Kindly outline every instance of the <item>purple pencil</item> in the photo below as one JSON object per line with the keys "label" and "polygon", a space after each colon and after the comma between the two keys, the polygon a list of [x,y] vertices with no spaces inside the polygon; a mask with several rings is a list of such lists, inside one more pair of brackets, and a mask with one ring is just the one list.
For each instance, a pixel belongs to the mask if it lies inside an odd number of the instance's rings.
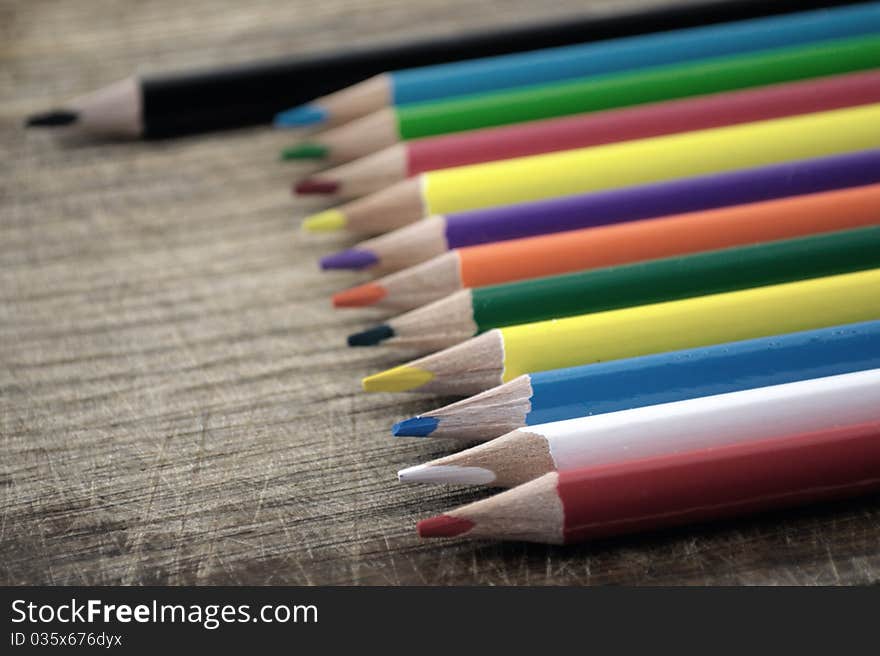
{"label": "purple pencil", "polygon": [[362,242],[353,248],[324,257],[321,261],[322,269],[376,269],[385,272],[396,271],[422,262],[452,249],[480,244],[651,218],[876,183],[880,180],[880,150],[875,149],[830,157],[791,162],[729,173],[709,175],[541,201],[431,217],[382,236]]}

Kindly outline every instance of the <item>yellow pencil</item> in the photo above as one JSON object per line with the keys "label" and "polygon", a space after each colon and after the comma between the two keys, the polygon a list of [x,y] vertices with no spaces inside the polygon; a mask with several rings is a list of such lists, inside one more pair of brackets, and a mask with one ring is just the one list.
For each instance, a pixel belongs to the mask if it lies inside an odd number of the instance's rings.
{"label": "yellow pencil", "polygon": [[309,217],[302,226],[309,231],[345,230],[374,234],[398,228],[428,216],[641,184],[683,177],[755,167],[780,162],[880,147],[880,103],[851,108],[674,135],[429,172],[396,184],[384,190],[344,205]]}
{"label": "yellow pencil", "polygon": [[509,381],[523,374],[740,340],[749,339],[862,321],[880,319],[880,268],[865,271],[687,299],[495,329],[453,347],[363,379],[364,390],[396,392],[411,391],[464,395],[474,394]]}

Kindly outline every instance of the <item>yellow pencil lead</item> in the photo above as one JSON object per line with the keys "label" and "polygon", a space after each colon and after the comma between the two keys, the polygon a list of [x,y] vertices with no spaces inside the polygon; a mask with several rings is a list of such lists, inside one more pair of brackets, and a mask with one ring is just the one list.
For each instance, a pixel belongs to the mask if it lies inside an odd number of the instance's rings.
{"label": "yellow pencil lead", "polygon": [[414,390],[430,382],[435,378],[433,373],[413,366],[403,365],[364,378],[362,382],[364,390],[370,392],[402,392]]}
{"label": "yellow pencil lead", "polygon": [[312,232],[328,232],[340,230],[346,226],[347,220],[345,215],[341,212],[334,209],[329,209],[307,217],[303,222],[302,227],[305,231]]}

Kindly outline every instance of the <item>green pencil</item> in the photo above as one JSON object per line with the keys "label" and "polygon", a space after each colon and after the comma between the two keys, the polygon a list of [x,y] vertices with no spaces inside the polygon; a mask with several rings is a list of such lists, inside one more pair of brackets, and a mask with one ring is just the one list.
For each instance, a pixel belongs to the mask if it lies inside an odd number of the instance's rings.
{"label": "green pencil", "polygon": [[395,318],[383,324],[349,337],[350,346],[363,346],[379,344],[431,350],[448,347],[494,328],[635,306],[856,271],[880,266],[880,225],[861,228],[631,264],[463,290]]}
{"label": "green pencil", "polygon": [[614,74],[560,83],[525,87],[510,91],[469,96],[446,101],[416,104],[384,109],[335,129],[324,132],[308,142],[285,151],[284,158],[323,157],[333,162],[350,161],[403,141],[436,135],[675,99],[869,69],[880,66],[880,36],[870,36],[822,42],[815,44],[705,60],[695,63],[657,67],[633,73]]}

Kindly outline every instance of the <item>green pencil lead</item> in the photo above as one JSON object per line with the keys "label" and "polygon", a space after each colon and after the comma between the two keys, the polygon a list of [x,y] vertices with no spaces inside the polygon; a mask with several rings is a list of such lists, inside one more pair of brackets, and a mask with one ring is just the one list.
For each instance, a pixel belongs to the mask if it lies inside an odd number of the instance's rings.
{"label": "green pencil lead", "polygon": [[327,156],[328,152],[328,148],[320,144],[306,142],[284,149],[281,154],[281,160],[304,159],[321,159]]}

